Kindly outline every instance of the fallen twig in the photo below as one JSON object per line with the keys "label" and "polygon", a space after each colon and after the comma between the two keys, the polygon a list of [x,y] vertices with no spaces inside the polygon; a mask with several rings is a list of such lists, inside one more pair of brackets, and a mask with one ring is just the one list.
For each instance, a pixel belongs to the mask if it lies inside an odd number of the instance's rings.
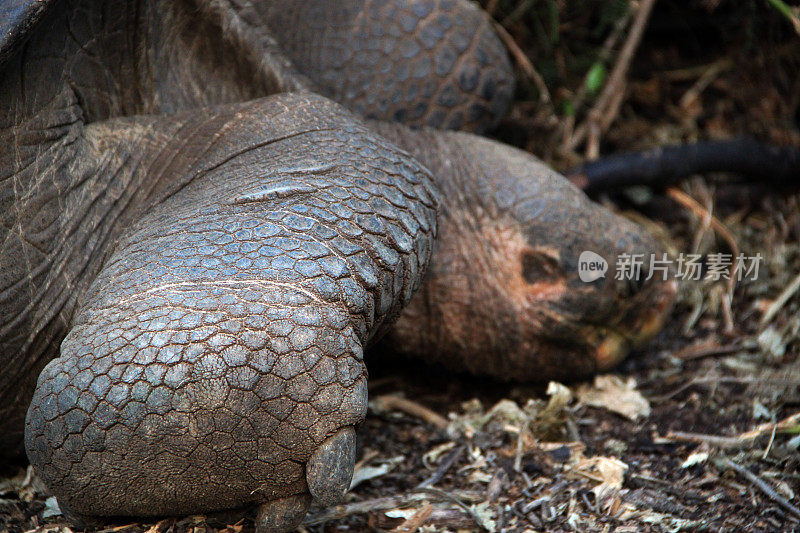
{"label": "fallen twig", "polygon": [[738,438],[743,439],[754,439],[760,436],[773,431],[782,432],[800,425],[800,412],[798,412],[774,423],[768,423],[760,425],[756,429],[740,434]]}
{"label": "fallen twig", "polygon": [[[413,504],[424,500],[451,501],[451,499],[441,495],[442,491],[434,489],[425,489],[395,496],[375,498],[352,503],[330,507],[308,515],[302,523],[307,526],[312,526],[358,514],[364,514],[375,511],[383,511],[407,507]],[[465,500],[473,502],[483,499],[480,495],[463,491],[455,491],[453,498],[460,501]],[[438,500],[430,496],[439,496]],[[464,505],[462,501],[459,507]]]}
{"label": "fallen twig", "polygon": [[733,470],[752,484],[768,497],[777,503],[780,507],[794,515],[800,519],[800,510],[779,494],[763,480],[755,474],[750,471],[746,468],[734,462],[726,457],[716,457],[715,462],[719,465],[726,467]]}
{"label": "fallen twig", "polygon": [[780,294],[769,306],[762,317],[760,322],[762,326],[768,324],[777,314],[780,310],[788,301],[800,288],[800,273],[798,273],[788,285],[783,290]]}
{"label": "fallen twig", "polygon": [[736,344],[720,345],[715,342],[705,343],[699,346],[690,346],[675,353],[673,357],[686,361],[699,359],[709,357],[728,355],[744,351],[751,351],[757,348],[756,346],[748,346],[740,344]]}
{"label": "fallen twig", "polygon": [[655,487],[669,494],[677,496],[687,500],[694,500],[698,501],[705,500],[705,496],[693,490],[684,488],[680,485],[643,475],[631,475],[629,480],[634,486],[638,485],[643,486]]}
{"label": "fallen twig", "polygon": [[441,479],[452,466],[460,457],[464,451],[464,446],[459,446],[448,454],[443,460],[435,472],[429,477],[420,483],[416,488],[423,488],[431,486],[441,480]]}
{"label": "fallen twig", "polygon": [[739,247],[734,237],[728,228],[699,203],[687,194],[673,187],[671,187],[666,190],[668,196],[683,206],[691,211],[702,220],[708,220],[714,229],[727,243],[734,259],[732,263],[732,268],[727,278],[727,291],[724,310],[725,326],[725,331],[729,332],[733,331],[734,327],[732,315],[730,308],[736,283],[736,275],[740,266],[735,259],[739,256]]}
{"label": "fallen twig", "polygon": [[774,442],[775,436],[777,432],[777,424],[772,429],[768,443],[762,455],[761,460],[765,460],[768,456]]}
{"label": "fallen twig", "polygon": [[505,26],[509,26],[517,21],[529,11],[530,11],[536,2],[536,0],[522,0],[513,3],[514,7],[508,15],[502,19],[502,24]]}
{"label": "fallen twig", "polygon": [[732,437],[676,431],[671,431],[667,433],[666,438],[671,439],[702,443],[705,443],[718,448],[736,449],[749,448],[753,446],[758,438],[765,435],[770,434],[772,439],[775,433],[794,429],[800,422],[800,413],[796,413],[776,423],[769,423],[763,424],[752,430]]}
{"label": "fallen twig", "polygon": [[746,446],[751,443],[743,441],[737,437],[728,437],[716,435],[703,434],[679,431],[669,431],[666,436],[667,439],[701,443],[705,443],[715,447],[724,449],[739,448]]}
{"label": "fallen twig", "polygon": [[733,62],[727,58],[716,62],[710,65],[690,88],[684,93],[679,102],[679,106],[683,109],[688,109],[699,97],[702,93],[719,75],[733,66]]}
{"label": "fallen twig", "polygon": [[[573,149],[588,135],[599,135],[603,130],[601,125],[611,125],[621,104],[619,93],[624,91],[625,77],[627,73],[635,51],[639,44],[654,4],[656,0],[642,0],[638,8],[626,40],[618,56],[604,89],[588,114],[585,127],[578,127],[571,143]],[[599,144],[599,140],[590,138],[586,145]]]}
{"label": "fallen twig", "polygon": [[[666,190],[668,196],[680,204],[694,213],[699,218],[709,217],[711,225],[720,236],[725,240],[734,256],[738,255],[739,249],[737,242],[728,228],[714,216],[709,214],[705,208],[689,195],[675,188],[670,188]],[[730,278],[734,277],[732,272]]]}
{"label": "fallen twig", "polygon": [[[626,13],[617,20],[613,29],[604,42],[601,48],[596,61],[602,63],[606,63],[611,55],[612,50],[616,45],[624,29],[628,24],[631,14],[630,9]],[[575,114],[571,114],[563,119],[562,146],[567,150],[575,149],[572,142],[575,120]],[[573,101],[573,108],[576,114],[583,107],[588,89],[588,84],[589,72],[587,72],[575,94]]]}
{"label": "fallen twig", "polygon": [[457,505],[472,517],[476,525],[483,529],[488,531],[489,529],[487,525],[482,518],[473,509],[452,493],[440,489],[429,487],[418,489],[419,490],[433,495],[437,495],[445,500],[449,501]]}
{"label": "fallen twig", "polygon": [[655,396],[648,396],[648,400],[656,403],[668,400],[678,394],[695,385],[710,383],[715,385],[719,383],[736,383],[747,384],[754,383],[757,379],[754,377],[729,377],[709,376],[711,377],[695,378],[685,383],[676,389],[666,394]]}
{"label": "fallen twig", "polygon": [[551,112],[554,112],[552,98],[545,82],[542,76],[538,72],[528,57],[516,42],[512,35],[499,23],[494,22],[494,26],[497,33],[522,71],[536,86],[539,92],[539,96],[542,103],[548,106]]}
{"label": "fallen twig", "polygon": [[381,411],[397,410],[423,420],[440,429],[444,430],[448,427],[448,423],[447,419],[428,408],[414,401],[395,395],[383,395],[378,397],[371,402],[375,408]]}

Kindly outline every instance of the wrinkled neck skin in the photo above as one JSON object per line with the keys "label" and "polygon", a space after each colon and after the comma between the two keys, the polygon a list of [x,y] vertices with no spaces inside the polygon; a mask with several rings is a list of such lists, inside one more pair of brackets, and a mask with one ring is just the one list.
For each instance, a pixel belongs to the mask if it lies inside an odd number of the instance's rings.
{"label": "wrinkled neck skin", "polygon": [[[657,254],[660,246],[640,227],[592,202],[568,181],[529,154],[494,141],[464,133],[409,129],[395,124],[372,122],[371,127],[410,153],[430,169],[445,201],[439,211],[439,237],[423,286],[399,318],[382,350],[438,361],[453,370],[491,376],[505,380],[576,379],[613,366],[632,349],[650,339],[659,329],[674,299],[676,283],[655,278],[638,283],[614,279],[613,266],[620,254]],[[606,277],[587,284],[578,277],[578,258],[585,249],[603,256],[612,267]]]}
{"label": "wrinkled neck skin", "polygon": [[[251,27],[231,11],[225,12],[215,3],[206,8],[204,20],[197,16],[198,6],[185,0],[169,2],[79,0],[58,2],[49,9],[33,34],[0,69],[0,143],[17,149],[0,153],[0,238],[4,249],[0,257],[0,355],[6,369],[0,383],[0,415],[22,412],[39,369],[55,355],[77,306],[123,229],[180,184],[173,183],[168,173],[153,173],[144,181],[153,161],[141,160],[147,146],[165,143],[163,126],[157,134],[140,118],[123,139],[114,138],[114,117],[171,113],[198,107],[247,100],[272,93],[306,88],[306,79],[291,72],[290,63],[270,53],[268,42],[258,51],[244,44]],[[189,135],[176,120],[173,132],[176,136]],[[20,385],[20,380],[31,381],[30,386]],[[221,39],[223,24],[228,30]]]}

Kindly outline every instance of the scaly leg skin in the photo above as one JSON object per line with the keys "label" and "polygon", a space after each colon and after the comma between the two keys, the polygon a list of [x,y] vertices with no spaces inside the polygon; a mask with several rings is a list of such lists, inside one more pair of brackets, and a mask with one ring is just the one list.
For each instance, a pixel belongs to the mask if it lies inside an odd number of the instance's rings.
{"label": "scaly leg skin", "polygon": [[91,516],[155,516],[214,511],[260,505],[257,522],[261,531],[290,529],[300,522],[312,497],[326,506],[340,500],[350,484],[356,448],[353,427],[366,415],[367,389],[362,349],[410,299],[428,263],[435,226],[436,193],[426,169],[357,122],[339,106],[314,95],[283,95],[169,118],[145,118],[90,125],[83,141],[89,151],[113,139],[132,155],[117,172],[146,172],[151,179],[145,190],[152,207],[126,231],[91,286],[58,357],[42,371],[26,422],[25,444],[32,465],[60,502],[77,514]]}
{"label": "scaly leg skin", "polygon": [[337,101],[364,117],[402,122],[411,126],[425,126],[481,132],[495,126],[510,103],[514,87],[514,75],[505,47],[494,32],[489,16],[470,0],[307,0],[292,2],[277,0],[259,0],[244,3],[223,0],[216,2],[201,2],[201,8],[212,12],[227,27],[247,27],[251,32],[242,45],[255,52],[264,48],[263,42],[277,42],[296,70],[308,78],[316,91]]}

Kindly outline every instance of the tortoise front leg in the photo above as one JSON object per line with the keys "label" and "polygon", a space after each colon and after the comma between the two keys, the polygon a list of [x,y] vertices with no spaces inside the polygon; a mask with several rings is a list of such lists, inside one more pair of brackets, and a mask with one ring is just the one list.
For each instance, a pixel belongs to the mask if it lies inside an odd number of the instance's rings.
{"label": "tortoise front leg", "polygon": [[[377,330],[410,299],[428,262],[435,223],[435,195],[426,171],[411,158],[354,121],[341,107],[316,96],[285,95],[173,118],[154,119],[145,129],[158,132],[162,121],[184,121],[179,138],[151,135],[115,149],[129,151],[136,172],[148,172],[143,202],[151,206],[127,229],[91,286],[57,358],[43,370],[27,418],[25,443],[31,462],[52,492],[75,513],[91,516],[151,516],[196,513],[261,505],[258,521],[263,530],[294,528],[313,498],[325,506],[340,500],[349,486],[355,458],[354,426],[366,415],[367,389],[363,350]],[[127,130],[142,131],[142,119],[102,130],[103,142],[89,141],[109,151],[111,137],[130,143]]]}
{"label": "tortoise front leg", "polygon": [[[246,2],[196,0],[199,8],[221,27],[228,38],[235,38],[245,57],[260,57],[271,66],[275,63],[273,58],[284,54],[292,63],[282,68],[299,73],[285,79],[296,79],[302,88],[310,88],[341,103],[363,117],[401,122],[413,126],[428,126],[481,132],[496,125],[510,103],[514,86],[513,71],[505,47],[494,32],[490,17],[473,2],[465,0],[306,0],[299,2],[264,0]],[[281,69],[269,66],[280,77]],[[274,42],[279,44],[280,52],[276,53]]]}

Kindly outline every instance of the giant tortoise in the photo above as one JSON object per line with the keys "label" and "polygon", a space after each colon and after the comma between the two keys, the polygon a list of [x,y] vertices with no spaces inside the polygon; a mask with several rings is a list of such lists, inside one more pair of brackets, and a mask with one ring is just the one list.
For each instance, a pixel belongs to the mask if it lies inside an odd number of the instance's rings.
{"label": "giant tortoise", "polygon": [[494,127],[513,94],[513,75],[506,53],[483,12],[466,0],[6,0],[0,7],[0,352],[0,453],[11,458],[25,450],[40,477],[74,519],[110,516],[157,516],[257,507],[257,525],[263,532],[293,527],[314,499],[325,506],[337,502],[348,488],[355,457],[354,427],[366,416],[368,375],[363,357],[405,357],[416,366],[435,360],[451,368],[504,380],[574,379],[612,366],[659,329],[674,297],[675,283],[656,278],[579,280],[577,265],[581,251],[595,251],[611,264],[622,254],[655,252],[659,247],[645,230],[598,205],[531,155],[474,134]]}

